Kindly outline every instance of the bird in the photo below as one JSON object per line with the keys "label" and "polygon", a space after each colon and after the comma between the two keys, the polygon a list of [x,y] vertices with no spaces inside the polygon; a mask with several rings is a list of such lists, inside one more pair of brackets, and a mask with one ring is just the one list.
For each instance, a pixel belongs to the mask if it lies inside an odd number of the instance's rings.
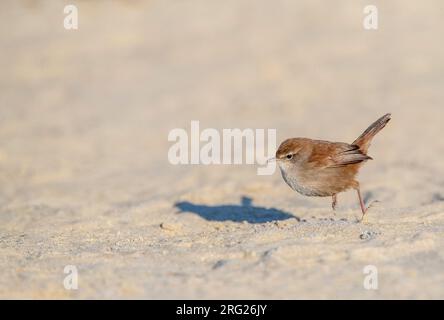
{"label": "bird", "polygon": [[363,219],[369,207],[365,206],[360,189],[360,185],[356,178],[357,173],[364,163],[372,159],[367,153],[373,138],[378,132],[384,128],[391,118],[391,114],[387,113],[373,123],[355,140],[351,144],[342,142],[334,142],[304,138],[293,138],[287,139],[281,143],[276,152],[275,158],[270,159],[276,161],[280,169],[283,180],[294,190],[305,196],[328,197],[332,197],[332,208],[334,212],[337,204],[337,195],[342,192],[352,189],[356,190]]}

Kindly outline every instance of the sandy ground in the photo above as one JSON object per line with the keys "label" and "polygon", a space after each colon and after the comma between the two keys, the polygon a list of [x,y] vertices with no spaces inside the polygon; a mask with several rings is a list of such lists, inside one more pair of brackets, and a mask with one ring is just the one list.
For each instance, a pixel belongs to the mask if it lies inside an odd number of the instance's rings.
{"label": "sandy ground", "polygon": [[[363,8],[368,1],[253,1],[69,1],[79,7],[79,31],[66,31],[63,27],[63,1],[10,1],[0,3],[0,298],[287,298],[444,298],[444,141],[442,137],[444,85],[443,1],[373,1],[379,8],[379,31],[365,31],[362,26]],[[299,136],[351,142],[376,118],[389,111],[394,119],[375,139],[369,153],[374,159],[361,170],[360,181],[367,201],[378,199],[364,224],[355,222],[360,212],[353,191],[340,195],[338,211],[334,217],[328,198],[307,198],[294,193],[282,180],[278,171],[272,176],[256,176],[256,166],[172,166],[167,159],[169,131],[174,128],[189,128],[191,120],[200,120],[202,128],[277,128],[278,142],[288,137]],[[65,265],[75,265],[78,270],[78,290],[66,290],[63,285]],[[364,290],[364,266],[377,266],[379,290]]]}

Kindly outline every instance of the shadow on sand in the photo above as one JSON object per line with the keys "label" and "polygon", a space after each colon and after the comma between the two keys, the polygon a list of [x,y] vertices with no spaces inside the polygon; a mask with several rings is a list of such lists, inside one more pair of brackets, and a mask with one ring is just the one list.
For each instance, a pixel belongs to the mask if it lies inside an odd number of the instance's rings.
{"label": "shadow on sand", "polygon": [[284,220],[292,218],[299,220],[299,218],[289,213],[273,208],[269,208],[253,206],[251,198],[243,196],[240,205],[219,205],[213,206],[193,204],[187,201],[177,202],[174,206],[180,210],[179,213],[191,212],[197,214],[203,218],[210,221],[226,221],[241,222],[246,221],[249,223],[264,223],[279,220]]}

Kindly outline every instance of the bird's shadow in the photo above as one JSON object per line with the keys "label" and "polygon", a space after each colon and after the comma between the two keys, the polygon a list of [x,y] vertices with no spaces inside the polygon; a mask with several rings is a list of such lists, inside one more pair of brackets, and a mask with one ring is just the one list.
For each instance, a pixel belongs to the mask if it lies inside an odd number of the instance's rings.
{"label": "bird's shadow", "polygon": [[230,205],[220,205],[212,206],[195,204],[187,201],[177,202],[174,206],[179,209],[179,213],[184,213],[189,212],[194,213],[209,221],[226,221],[241,222],[245,221],[249,223],[264,223],[279,220],[284,220],[292,218],[300,220],[298,217],[284,211],[273,208],[260,207],[252,205],[252,199],[248,197],[242,196],[241,200],[241,204],[237,205],[236,204]]}

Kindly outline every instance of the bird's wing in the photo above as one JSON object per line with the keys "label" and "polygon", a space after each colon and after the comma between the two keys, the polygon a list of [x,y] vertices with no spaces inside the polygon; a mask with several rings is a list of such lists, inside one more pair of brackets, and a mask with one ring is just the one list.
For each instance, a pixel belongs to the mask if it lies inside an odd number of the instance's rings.
{"label": "bird's wing", "polygon": [[363,153],[360,149],[359,146],[346,144],[341,144],[342,146],[338,148],[338,152],[334,154],[330,157],[332,162],[332,164],[328,167],[341,167],[362,162],[368,160],[372,158]]}
{"label": "bird's wing", "polygon": [[321,143],[316,143],[313,148],[312,152],[308,160],[308,164],[313,167],[324,168],[330,168],[341,167],[345,166],[359,163],[373,158],[366,155],[360,150],[358,146],[345,143],[339,143],[323,142]]}

